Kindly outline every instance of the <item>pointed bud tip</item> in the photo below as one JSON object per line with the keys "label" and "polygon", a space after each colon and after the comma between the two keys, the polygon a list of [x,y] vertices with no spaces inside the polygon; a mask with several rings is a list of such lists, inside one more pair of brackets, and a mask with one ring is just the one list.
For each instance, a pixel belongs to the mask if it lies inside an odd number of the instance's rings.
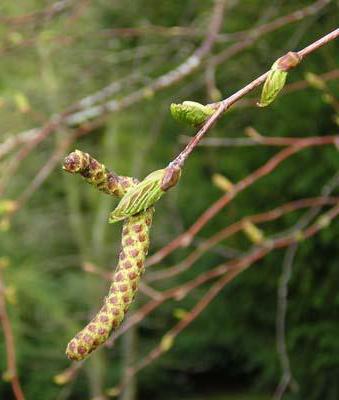
{"label": "pointed bud tip", "polygon": [[178,182],[181,176],[181,168],[180,168],[176,166],[170,166],[165,169],[165,173],[161,182],[161,186],[160,186],[163,191],[166,191],[171,188],[175,186]]}

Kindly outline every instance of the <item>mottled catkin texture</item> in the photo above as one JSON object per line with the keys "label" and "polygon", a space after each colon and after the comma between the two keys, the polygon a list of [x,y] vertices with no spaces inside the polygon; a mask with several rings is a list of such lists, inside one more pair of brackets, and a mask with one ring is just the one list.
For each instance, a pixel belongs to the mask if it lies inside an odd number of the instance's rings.
{"label": "mottled catkin texture", "polygon": [[72,360],[81,360],[85,358],[100,345],[106,341],[111,332],[119,327],[135,296],[140,279],[145,269],[145,259],[147,255],[149,246],[149,232],[152,220],[154,210],[153,207],[144,212],[126,219],[123,225],[122,236],[122,249],[119,256],[118,266],[114,273],[111,286],[108,294],[105,298],[104,303],[101,309],[85,328],[80,331],[69,343],[66,350],[67,356]]}
{"label": "mottled catkin texture", "polygon": [[66,157],[63,164],[63,169],[71,173],[78,173],[90,184],[107,194],[122,197],[128,189],[138,183],[138,180],[130,177],[119,176],[114,173],[109,171],[104,165],[86,153],[79,150],[75,150]]}

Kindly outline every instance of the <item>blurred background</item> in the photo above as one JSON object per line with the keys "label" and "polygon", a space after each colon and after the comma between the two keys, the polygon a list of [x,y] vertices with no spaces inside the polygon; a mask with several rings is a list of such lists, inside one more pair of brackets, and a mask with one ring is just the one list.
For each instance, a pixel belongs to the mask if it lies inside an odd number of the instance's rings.
{"label": "blurred background", "polygon": [[[230,0],[220,1],[90,0],[3,0],[0,4],[0,334],[0,399],[23,399],[12,391],[20,383],[26,399],[101,400],[119,396],[121,400],[164,399],[214,400],[317,399],[339,399],[339,368],[338,221],[334,219],[327,227],[305,241],[298,233],[329,209],[329,199],[339,195],[338,145],[311,146],[292,156],[241,193],[198,232],[187,247],[180,247],[147,269],[144,286],[128,316],[169,289],[179,287],[221,264],[239,259],[269,239],[295,233],[293,245],[271,251],[225,287],[171,343],[163,340],[165,333],[185,319],[212,286],[215,279],[167,300],[107,347],[100,348],[83,364],[71,364],[64,353],[67,342],[97,311],[110,283],[106,279],[116,264],[122,225],[108,225],[107,220],[117,201],[95,190],[78,177],[62,172],[62,158],[76,148],[89,153],[117,173],[142,178],[150,172],[166,166],[196,131],[178,123],[170,115],[169,104],[186,100],[213,103],[227,97],[270,68],[274,61],[289,50],[298,50],[337,27],[338,1]],[[232,187],[283,149],[259,144],[261,136],[303,138],[338,134],[338,48],[338,41],[321,48],[290,73],[285,90],[271,106],[263,109],[255,106],[260,94],[259,90],[237,103],[216,125],[186,163],[180,183],[157,204],[151,236],[151,256],[187,230],[207,208]],[[238,233],[206,246],[206,241],[233,223],[253,214],[264,213],[295,200],[320,197],[324,203],[317,208],[314,202],[260,225],[245,224]],[[161,354],[131,378],[119,394],[119,384],[160,342]],[[153,273],[184,265],[183,272],[164,279],[151,280]],[[213,35],[217,13],[222,13],[220,30]],[[193,254],[194,264],[186,260]]]}

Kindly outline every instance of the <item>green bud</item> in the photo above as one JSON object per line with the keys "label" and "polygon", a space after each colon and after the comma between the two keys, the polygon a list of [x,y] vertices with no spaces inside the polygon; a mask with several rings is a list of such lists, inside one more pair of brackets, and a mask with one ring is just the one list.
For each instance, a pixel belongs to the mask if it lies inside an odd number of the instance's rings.
{"label": "green bud", "polygon": [[260,102],[256,104],[260,107],[265,107],[272,103],[278,95],[284,86],[286,81],[287,76],[287,72],[282,70],[278,68],[277,62],[275,62],[270,70],[263,87]]}
{"label": "green bud", "polygon": [[262,92],[260,102],[256,104],[260,107],[265,107],[272,103],[278,95],[283,88],[285,84],[287,76],[287,71],[291,69],[296,67],[300,63],[302,58],[298,53],[294,52],[289,52],[277,60],[272,66],[265,81]]}
{"label": "green bud", "polygon": [[127,191],[127,193],[123,196],[118,205],[110,215],[109,222],[114,223],[139,213],[146,210],[159,200],[165,192],[161,187],[161,184],[166,172],[166,168],[152,172],[141,182]]}
{"label": "green bud", "polygon": [[173,118],[180,122],[186,123],[192,126],[198,126],[205,122],[215,111],[211,106],[205,106],[197,102],[189,101],[184,101],[183,103],[179,104],[172,103],[170,107],[171,115],[172,113]]}
{"label": "green bud", "polygon": [[173,335],[169,334],[167,334],[163,336],[160,343],[160,347],[162,352],[166,352],[170,350],[173,345],[174,341],[174,339]]}

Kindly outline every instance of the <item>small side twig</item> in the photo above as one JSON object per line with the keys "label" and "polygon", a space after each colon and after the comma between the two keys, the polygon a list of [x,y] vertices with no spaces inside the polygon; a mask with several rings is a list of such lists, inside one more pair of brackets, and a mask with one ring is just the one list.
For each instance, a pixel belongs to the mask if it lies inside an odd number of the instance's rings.
{"label": "small side twig", "polygon": [[291,277],[293,263],[296,253],[298,247],[298,243],[293,243],[286,251],[283,263],[281,276],[279,280],[278,295],[278,305],[276,317],[276,330],[277,350],[283,372],[280,382],[274,394],[273,399],[276,400],[280,400],[288,387],[290,385],[293,391],[297,391],[297,384],[293,378],[288,355],[286,343],[286,320],[288,288],[288,284]]}
{"label": "small side twig", "polygon": [[288,247],[300,240],[306,240],[321,230],[328,226],[331,221],[339,215],[339,203],[323,215],[323,218],[318,220],[302,232],[294,232],[283,237],[276,239],[269,240],[266,244],[256,248],[251,252],[236,263],[232,265],[224,265],[222,276],[207,292],[196,304],[188,314],[164,336],[160,344],[153,349],[139,362],[130,368],[126,379],[118,387],[114,388],[115,392],[119,392],[128,382],[132,377],[167,351],[171,347],[176,336],[193,321],[197,318],[200,314],[224,287],[242,272],[261,259],[273,250]]}
{"label": "small side twig", "polygon": [[13,393],[16,399],[17,400],[24,400],[25,398],[18,375],[17,371],[16,360],[16,355],[14,338],[11,323],[7,312],[5,296],[4,295],[4,286],[2,278],[1,269],[0,272],[0,322],[3,330],[5,342],[5,346],[7,358],[7,366],[6,377],[10,382],[12,386]]}
{"label": "small side twig", "polygon": [[232,190],[224,195],[207,209],[195,222],[188,230],[177,237],[176,238],[154,254],[148,259],[147,265],[152,265],[156,264],[179,247],[187,246],[195,235],[224,207],[232,201],[236,196],[238,194],[261,178],[269,174],[285,160],[294,154],[306,148],[314,146],[321,146],[327,144],[336,144],[339,140],[339,136],[322,136],[324,137],[307,138],[301,139],[292,146],[286,148],[276,154],[266,162],[266,163],[237,183],[233,185]]}

